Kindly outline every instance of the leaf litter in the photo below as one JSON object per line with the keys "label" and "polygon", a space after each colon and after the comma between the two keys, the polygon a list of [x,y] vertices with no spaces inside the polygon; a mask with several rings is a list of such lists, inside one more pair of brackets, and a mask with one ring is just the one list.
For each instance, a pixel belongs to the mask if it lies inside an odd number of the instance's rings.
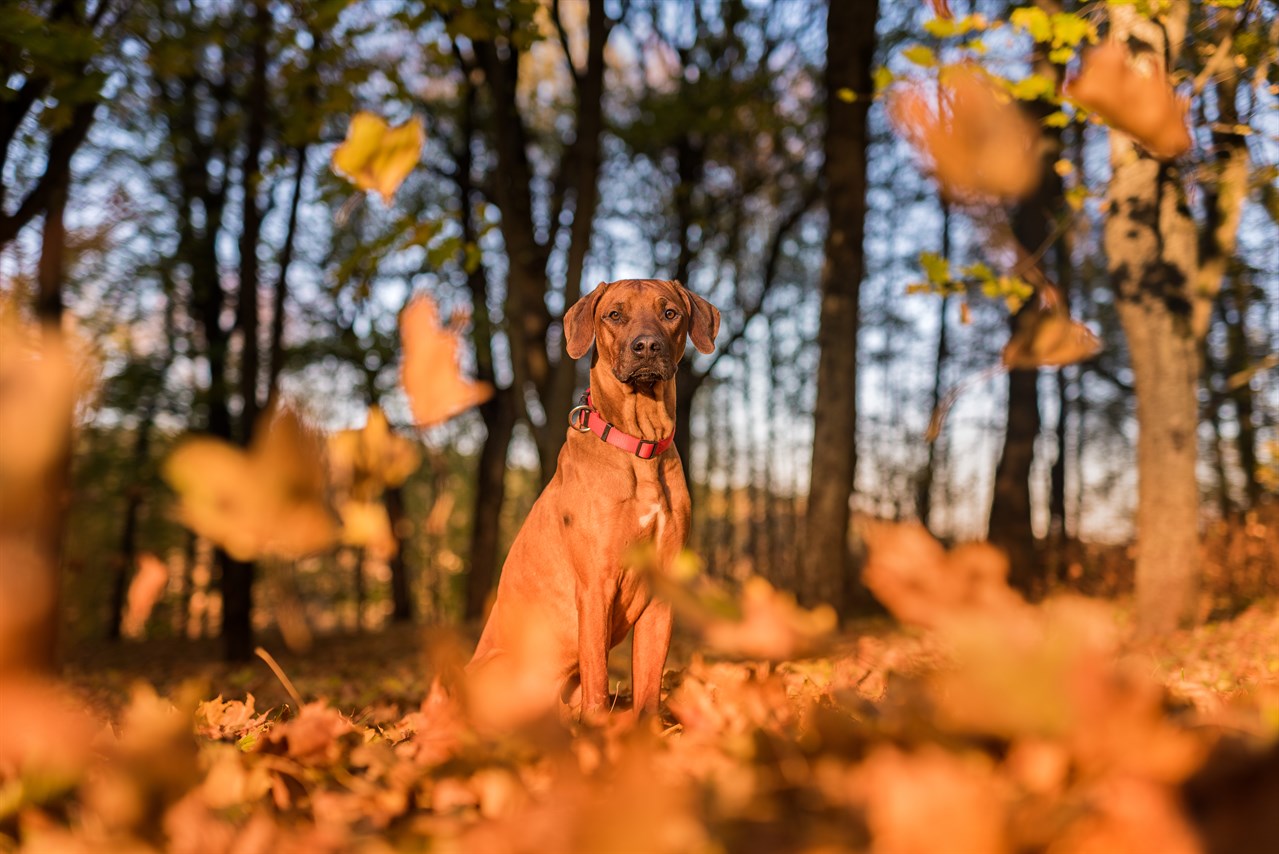
{"label": "leaf litter", "polygon": [[[635,724],[627,713],[624,684],[613,714],[596,727],[554,717],[500,734],[477,730],[456,681],[467,640],[440,629],[323,642],[312,660],[283,657],[281,665],[304,702],[260,703],[259,697],[283,695],[259,664],[251,692],[237,671],[222,671],[221,683],[242,679],[236,695],[174,678],[162,693],[138,682],[114,711],[84,703],[97,670],[74,671],[68,686],[11,680],[0,693],[0,847],[28,851],[702,851],[1045,852],[1265,850],[1272,817],[1260,797],[1274,781],[1279,726],[1279,604],[1262,602],[1230,621],[1141,642],[1131,639],[1122,606],[1067,595],[1029,604],[1006,585],[1007,566],[996,551],[979,543],[946,550],[918,526],[863,525],[869,551],[863,579],[899,622],[869,623],[837,635],[823,610],[810,611],[757,579],[735,594],[694,572],[667,579],[694,634],[679,639],[662,718]],[[759,642],[743,643],[747,626]]]}

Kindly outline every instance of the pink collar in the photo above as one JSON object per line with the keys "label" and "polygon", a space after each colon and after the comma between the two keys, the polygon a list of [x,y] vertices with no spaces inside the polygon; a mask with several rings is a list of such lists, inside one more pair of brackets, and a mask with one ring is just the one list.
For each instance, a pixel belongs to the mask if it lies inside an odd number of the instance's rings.
{"label": "pink collar", "polygon": [[582,404],[572,409],[569,414],[569,425],[580,432],[591,432],[607,443],[645,460],[654,459],[668,449],[673,442],[674,433],[658,442],[640,439],[621,431],[605,420],[593,406],[589,388],[581,395]]}

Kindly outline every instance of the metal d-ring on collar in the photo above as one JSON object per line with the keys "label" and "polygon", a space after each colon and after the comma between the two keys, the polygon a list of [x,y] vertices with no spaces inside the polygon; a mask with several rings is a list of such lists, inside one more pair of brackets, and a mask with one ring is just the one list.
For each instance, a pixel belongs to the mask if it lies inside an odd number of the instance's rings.
{"label": "metal d-ring on collar", "polygon": [[645,460],[654,459],[670,447],[674,438],[674,434],[656,442],[635,437],[618,430],[601,416],[591,403],[589,387],[581,396],[581,403],[569,412],[568,421],[571,428],[583,433],[592,432],[603,441]]}

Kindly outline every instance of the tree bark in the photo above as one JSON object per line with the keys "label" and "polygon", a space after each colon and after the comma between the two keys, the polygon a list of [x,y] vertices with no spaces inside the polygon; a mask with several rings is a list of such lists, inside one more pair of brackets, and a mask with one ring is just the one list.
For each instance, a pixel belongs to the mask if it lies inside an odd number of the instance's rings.
{"label": "tree bark", "polygon": [[505,499],[505,482],[507,454],[517,415],[511,389],[499,390],[490,400],[481,405],[481,411],[488,433],[482,448],[476,475],[476,500],[474,505],[469,560],[470,569],[466,584],[465,617],[470,621],[484,616],[489,594],[496,580],[499,550],[501,512]]}
{"label": "tree bark", "polygon": [[411,623],[414,618],[414,610],[412,592],[412,583],[408,563],[405,556],[405,543],[403,539],[403,530],[406,519],[403,490],[403,486],[387,487],[384,493],[384,501],[397,549],[389,561],[392,607],[391,621],[395,623]]}
{"label": "tree bark", "polygon": [[[1126,135],[1110,129],[1112,176],[1107,193],[1109,212],[1104,228],[1104,242],[1110,275],[1132,363],[1139,429],[1137,443],[1138,483],[1136,581],[1136,607],[1139,630],[1147,635],[1166,632],[1194,621],[1200,572],[1198,487],[1196,473],[1200,344],[1195,327],[1203,295],[1196,293],[1197,262],[1195,225],[1185,205],[1175,170],[1154,159]],[[1112,6],[1112,39],[1142,52],[1142,59],[1165,68],[1179,39],[1169,37],[1165,20],[1147,20],[1128,7]],[[1171,13],[1175,27],[1178,8],[1185,11],[1184,3],[1175,3]]]}
{"label": "tree bark", "polygon": [[[932,492],[936,469],[939,446],[942,441],[942,435],[940,430],[928,444],[927,459],[917,483],[916,513],[921,525],[931,531],[932,513]],[[938,311],[938,337],[935,358],[935,368],[930,397],[929,413],[935,415],[941,402],[943,373],[948,353],[948,329],[947,314],[950,296],[942,296]],[[940,203],[942,216],[941,257],[949,263],[951,255],[950,221],[951,217],[949,205],[943,198]]]}
{"label": "tree bark", "polygon": [[[871,72],[876,42],[877,0],[831,0],[827,12],[827,66],[825,76],[827,123],[825,142],[826,205],[829,221],[821,279],[820,346],[805,551],[807,600],[831,603],[838,611],[847,612],[846,596],[851,587],[851,555],[848,547],[849,501],[854,489],[856,453],[856,359],[860,284],[864,273],[864,231],[867,181],[866,168],[868,94],[872,91]],[[837,96],[845,88],[859,95],[851,104]]]}
{"label": "tree bark", "polygon": [[[988,540],[1007,554],[1010,566],[1010,583],[1023,593],[1030,593],[1044,581],[1034,534],[1030,477],[1035,455],[1035,446],[1041,427],[1038,385],[1039,369],[1009,371],[1006,422],[1003,448],[997,465],[988,526]],[[1058,129],[1043,129],[1042,181],[1034,193],[1015,208],[1012,221],[1012,233],[1029,258],[1040,259],[1053,248],[1047,244],[1061,245],[1053,236],[1055,222],[1062,206],[1062,181],[1051,166],[1061,153],[1061,135]],[[1036,44],[1033,60],[1035,72],[1055,82],[1060,74],[1060,67],[1049,62],[1045,45]],[[1042,260],[1033,260],[1036,269],[1022,271],[1022,275],[1034,283],[1047,280],[1039,270]],[[1036,104],[1030,112],[1040,119],[1052,109],[1048,104]],[[1022,311],[1037,311],[1037,293]],[[1020,313],[1010,320],[1014,331],[1023,319]]]}

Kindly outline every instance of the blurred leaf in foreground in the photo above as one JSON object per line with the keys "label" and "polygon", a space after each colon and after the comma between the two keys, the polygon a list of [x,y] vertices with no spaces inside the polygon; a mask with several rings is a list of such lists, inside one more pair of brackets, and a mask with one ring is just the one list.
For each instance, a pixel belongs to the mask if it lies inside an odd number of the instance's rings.
{"label": "blurred leaf in foreground", "polygon": [[263,556],[296,558],[328,549],[337,539],[336,523],[326,505],[322,442],[291,410],[281,409],[263,416],[248,452],[218,438],[192,436],[183,440],[164,462],[163,476],[179,495],[181,520],[198,534],[208,537],[237,559],[248,560]]}
{"label": "blurred leaf in foreground", "polygon": [[1039,128],[980,68],[969,65],[950,65],[940,69],[935,90],[918,83],[903,83],[891,97],[888,111],[894,125],[928,163],[947,197],[961,201],[1022,198],[1032,192],[1039,184],[1041,173]]}
{"label": "blurred leaf in foreground", "polygon": [[360,112],[352,118],[345,141],[333,152],[332,163],[334,170],[361,189],[377,191],[388,206],[396,191],[419,161],[425,136],[421,121],[414,117],[392,128],[384,119],[374,113]]}
{"label": "blurred leaf in foreground", "polygon": [[461,375],[458,362],[459,333],[457,320],[448,327],[441,327],[436,303],[424,294],[412,300],[401,315],[400,326],[403,350],[401,380],[409,398],[414,422],[421,427],[435,425],[487,400],[494,392],[488,383],[472,381]]}
{"label": "blurred leaf in foreground", "polygon": [[1152,154],[1162,160],[1170,160],[1188,151],[1193,144],[1186,124],[1188,101],[1178,98],[1165,72],[1153,64],[1152,57],[1131,58],[1123,45],[1111,42],[1088,51],[1084,56],[1079,73],[1065,85],[1064,93],[1073,102],[1097,115],[1111,127],[1131,136]]}

